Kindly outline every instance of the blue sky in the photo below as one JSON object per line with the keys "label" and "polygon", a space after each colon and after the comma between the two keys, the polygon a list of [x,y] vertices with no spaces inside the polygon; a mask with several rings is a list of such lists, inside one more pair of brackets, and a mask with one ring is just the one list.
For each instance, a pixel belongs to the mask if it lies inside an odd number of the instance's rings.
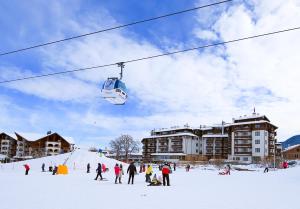
{"label": "blue sky", "polygon": [[[288,115],[297,111],[299,100],[295,96],[298,85],[299,75],[295,70],[297,61],[297,43],[288,50],[283,47],[297,36],[297,32],[280,39],[280,45],[276,38],[249,41],[239,44],[202,50],[154,60],[128,64],[125,67],[124,79],[129,90],[129,101],[123,106],[113,106],[100,98],[100,88],[106,77],[119,75],[117,67],[113,67],[42,79],[29,80],[0,86],[0,131],[32,133],[45,133],[49,130],[73,137],[77,143],[85,145],[107,146],[108,142],[121,134],[131,134],[138,140],[149,134],[151,129],[187,124],[194,125],[219,123],[223,120],[230,122],[232,117],[251,113],[254,106],[259,113],[265,114],[280,128],[279,135],[282,140],[291,135],[299,133],[297,125],[286,126]],[[221,40],[228,40],[254,34],[295,26],[299,17],[298,12],[299,6],[296,1],[279,1],[274,5],[271,1],[261,2],[253,0],[246,3],[238,1],[160,20],[41,48],[0,57],[0,76],[2,80],[42,73],[54,72],[104,64],[181,49]],[[142,2],[137,0],[91,1],[55,1],[45,2],[32,0],[27,2],[13,1],[4,1],[0,3],[0,30],[1,38],[0,51],[3,52],[130,22],[214,2],[215,1],[169,1],[147,0]],[[289,66],[288,72],[282,75],[282,69],[287,70],[285,66]],[[289,110],[284,114],[280,108]],[[274,49],[274,42],[280,46]]]}

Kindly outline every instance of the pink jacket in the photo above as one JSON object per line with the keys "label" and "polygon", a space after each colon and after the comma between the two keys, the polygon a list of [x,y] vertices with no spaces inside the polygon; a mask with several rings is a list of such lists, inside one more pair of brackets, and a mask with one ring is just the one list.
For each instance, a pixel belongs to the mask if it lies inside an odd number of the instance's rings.
{"label": "pink jacket", "polygon": [[119,166],[115,166],[114,168],[115,172],[115,175],[118,176],[119,176],[120,172],[120,167]]}

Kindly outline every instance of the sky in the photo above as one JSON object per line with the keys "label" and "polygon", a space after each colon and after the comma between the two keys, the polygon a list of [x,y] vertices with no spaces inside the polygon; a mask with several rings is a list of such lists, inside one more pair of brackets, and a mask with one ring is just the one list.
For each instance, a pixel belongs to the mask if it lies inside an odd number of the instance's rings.
{"label": "sky", "polygon": [[[119,69],[115,66],[44,78],[9,83],[0,85],[0,132],[45,133],[50,130],[74,139],[77,144],[84,146],[106,147],[110,141],[123,134],[130,134],[138,141],[149,135],[152,129],[188,124],[193,127],[204,125],[220,124],[222,120],[229,123],[235,117],[252,114],[254,106],[257,112],[268,117],[274,125],[278,126],[278,141],[282,141],[299,133],[300,103],[300,75],[299,64],[300,30],[266,37],[159,58],[126,64],[123,79],[128,89],[128,100],[124,106],[115,106],[100,98],[101,87],[106,78],[118,76]],[[119,62],[207,44],[300,26],[300,2],[296,0],[250,0],[246,1],[235,0],[228,3],[150,22],[27,51],[0,57],[0,80],[5,80],[28,76]],[[120,0],[103,1],[87,0],[61,1],[57,0],[47,1],[22,1],[13,0],[0,2],[0,53],[106,28],[215,2],[206,0],[197,1],[187,0],[176,0],[170,1],[148,0],[143,1],[133,0],[124,1]]]}

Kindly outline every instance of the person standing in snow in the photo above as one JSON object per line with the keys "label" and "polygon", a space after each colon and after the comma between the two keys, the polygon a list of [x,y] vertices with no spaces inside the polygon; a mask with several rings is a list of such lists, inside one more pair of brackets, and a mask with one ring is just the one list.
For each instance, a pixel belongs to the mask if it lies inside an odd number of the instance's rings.
{"label": "person standing in snow", "polygon": [[97,174],[96,178],[93,180],[97,180],[99,176],[101,181],[102,180],[103,180],[102,176],[102,172],[101,163],[98,163],[98,166],[96,170]]}
{"label": "person standing in snow", "polygon": [[87,166],[87,173],[90,173],[90,163],[88,163]]}
{"label": "person standing in snow", "polygon": [[24,165],[25,169],[25,175],[28,175],[30,168],[28,164],[26,164]]}
{"label": "person standing in snow", "polygon": [[150,177],[152,174],[153,170],[151,165],[148,165],[146,171],[146,176],[145,174],[146,180],[146,182],[149,183],[151,182],[151,178]]}
{"label": "person standing in snow", "polygon": [[142,173],[143,165],[143,163],[141,163],[140,166],[139,173]]}
{"label": "person standing in snow", "polygon": [[164,187],[165,186],[167,182],[167,186],[170,186],[169,173],[170,175],[170,168],[167,163],[162,167],[163,182]]}
{"label": "person standing in snow", "polygon": [[102,170],[104,174],[106,172],[106,168],[105,164],[102,164]]}
{"label": "person standing in snow", "polygon": [[123,167],[121,163],[119,167],[120,167],[119,179],[119,183],[122,184],[121,179],[122,179],[122,175],[124,175]]}
{"label": "person standing in snow", "polygon": [[144,163],[142,167],[142,172],[145,172],[146,168],[146,165]]}
{"label": "person standing in snow", "polygon": [[45,172],[45,163],[43,163],[41,169],[42,167],[42,172]]}
{"label": "person standing in snow", "polygon": [[186,172],[189,172],[190,168],[190,164],[187,164],[186,167]]}
{"label": "person standing in snow", "polygon": [[227,174],[230,175],[231,168],[230,164],[227,164]]}
{"label": "person standing in snow", "polygon": [[52,173],[52,175],[56,175],[57,173],[58,167],[56,166],[55,165]]}
{"label": "person standing in snow", "polygon": [[120,168],[118,164],[116,164],[114,168],[115,174],[115,183],[116,185],[120,174]]}
{"label": "person standing in snow", "polygon": [[176,171],[176,163],[174,161],[173,166],[174,171]]}
{"label": "person standing in snow", "polygon": [[128,184],[130,184],[130,180],[132,185],[134,182],[134,176],[136,172],[137,172],[136,167],[134,164],[134,162],[131,162],[127,170],[127,175],[129,172],[129,175]]}

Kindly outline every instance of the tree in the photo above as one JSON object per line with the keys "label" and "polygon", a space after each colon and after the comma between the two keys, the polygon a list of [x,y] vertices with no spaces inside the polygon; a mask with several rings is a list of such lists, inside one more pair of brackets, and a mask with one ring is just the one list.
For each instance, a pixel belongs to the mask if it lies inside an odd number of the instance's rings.
{"label": "tree", "polygon": [[139,151],[139,142],[134,140],[132,136],[128,135],[121,135],[121,136],[110,142],[110,146],[112,150],[112,151],[116,153],[116,157],[118,160],[121,153],[125,155],[125,159],[127,163],[128,162],[128,158],[130,154],[135,152]]}
{"label": "tree", "polygon": [[110,143],[111,151],[116,154],[116,159],[119,159],[119,157],[121,153],[122,145],[121,147],[121,142],[118,138],[114,140],[111,140]]}

